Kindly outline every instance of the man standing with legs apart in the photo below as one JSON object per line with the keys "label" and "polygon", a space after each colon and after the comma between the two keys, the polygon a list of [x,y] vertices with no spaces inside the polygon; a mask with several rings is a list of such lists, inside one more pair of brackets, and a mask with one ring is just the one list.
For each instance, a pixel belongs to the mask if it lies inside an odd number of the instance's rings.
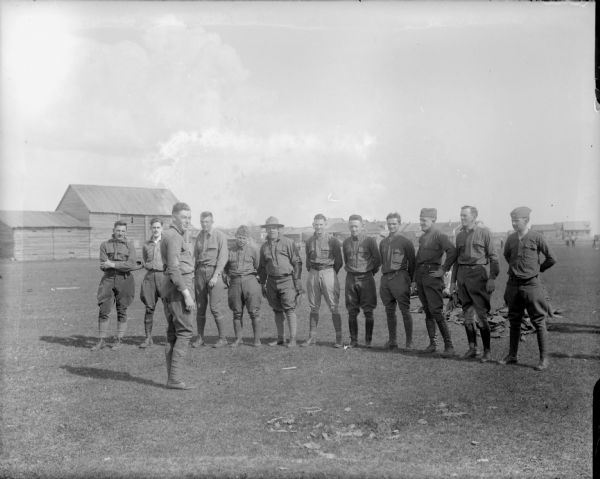
{"label": "man standing with legs apart", "polygon": [[158,299],[161,295],[162,284],[164,277],[163,273],[164,267],[160,250],[160,245],[162,233],[162,220],[158,218],[152,218],[150,222],[152,237],[143,245],[143,265],[146,270],[146,273],[142,282],[140,293],[140,298],[146,307],[144,319],[145,337],[144,342],[138,347],[145,348],[153,345],[152,335],[153,323],[153,317]]}
{"label": "man standing with legs apart", "polygon": [[397,327],[396,304],[399,306],[403,319],[406,339],[405,343],[406,349],[412,349],[412,338],[413,322],[410,310],[410,289],[415,269],[415,250],[411,241],[399,234],[399,229],[401,222],[401,216],[395,212],[387,215],[386,219],[389,232],[388,236],[382,240],[379,246],[382,264],[382,276],[380,284],[380,296],[385,307],[387,320],[389,337],[387,345],[389,349],[397,349]]}
{"label": "man standing with legs apart", "polygon": [[228,258],[227,240],[223,233],[213,228],[213,216],[211,212],[205,211],[200,214],[201,231],[197,237],[194,249],[194,254],[196,262],[195,271],[195,295],[198,309],[196,318],[198,335],[191,347],[196,347],[204,344],[204,333],[207,309],[209,307],[217,326],[219,338],[213,347],[217,348],[227,345],[224,326],[224,317],[221,311],[221,299],[224,294],[224,284],[221,278],[222,273]]}
{"label": "man standing with legs apart", "polygon": [[377,304],[377,295],[374,277],[382,263],[376,240],[364,234],[362,216],[353,213],[349,218],[350,237],[343,241],[342,249],[346,272],[345,293],[345,301],[349,316],[348,319],[350,335],[350,347],[358,347],[358,315],[362,307],[365,317],[365,339],[366,347],[371,347],[374,324],[373,312]]}
{"label": "man standing with legs apart", "polygon": [[104,348],[108,330],[109,315],[112,308],[113,300],[116,304],[117,316],[117,338],[111,349],[120,349],[127,325],[127,309],[134,299],[135,291],[135,284],[131,271],[138,269],[136,262],[136,252],[133,243],[126,240],[127,223],[123,221],[118,221],[114,223],[112,238],[100,244],[100,268],[104,273],[99,285],[97,296],[99,311],[98,323],[99,327],[99,342],[90,349],[94,351]]}
{"label": "man standing with legs apart", "polygon": [[302,346],[314,345],[316,341],[316,331],[318,323],[321,298],[323,296],[331,312],[336,337],[334,347],[339,348],[343,347],[342,341],[341,318],[338,308],[339,304],[340,287],[337,275],[343,264],[341,246],[338,240],[325,232],[326,222],[325,216],[321,214],[316,214],[313,221],[314,235],[306,241],[306,266],[308,271],[307,288],[307,294],[310,310],[309,338]]}
{"label": "man standing with legs apart", "polygon": [[189,234],[191,215],[190,207],[185,203],[176,203],[172,210],[173,219],[170,228],[162,234],[161,247],[161,252],[165,267],[165,276],[163,284],[162,297],[166,305],[167,319],[167,340],[165,348],[166,363],[168,376],[167,388],[174,389],[193,389],[183,381],[181,371],[185,357],[189,349],[189,344],[193,334],[192,315],[196,307],[192,294],[194,279],[194,261]]}
{"label": "man standing with legs apart", "polygon": [[[478,355],[475,325],[479,328],[484,350],[480,362],[487,362],[491,360],[491,332],[487,317],[490,310],[490,298],[495,288],[495,280],[499,272],[498,256],[495,250],[491,233],[487,228],[476,225],[477,209],[472,206],[463,206],[461,210],[460,218],[462,226],[456,238],[457,260],[453,268],[451,287],[451,293],[456,290],[463,309],[464,324],[469,344],[469,348],[463,357],[468,358],[474,358]],[[489,275],[485,268],[489,263]]]}
{"label": "man standing with legs apart", "polygon": [[[443,302],[444,276],[446,272],[450,271],[456,259],[456,248],[445,234],[438,230],[434,224],[437,218],[437,210],[433,208],[423,208],[420,213],[420,225],[423,232],[419,239],[419,248],[416,255],[416,265],[415,280],[419,298],[424,308],[426,326],[430,342],[429,346],[423,351],[427,353],[434,353],[437,347],[436,342],[436,323],[444,340],[444,356],[454,356],[454,350],[447,322],[443,315]],[[441,262],[445,252],[446,256],[443,266]]]}
{"label": "man standing with legs apart", "polygon": [[303,292],[300,280],[302,263],[296,247],[292,240],[281,235],[283,225],[279,223],[278,219],[272,216],[268,218],[263,226],[267,232],[267,240],[261,247],[258,273],[263,295],[265,296],[274,312],[277,331],[277,340],[268,345],[284,345],[284,315],[288,323],[290,338],[288,347],[296,347],[297,319],[295,309],[297,305],[297,297]]}
{"label": "man standing with legs apart", "polygon": [[261,288],[257,276],[257,272],[259,265],[259,254],[257,248],[253,245],[249,244],[250,234],[249,228],[243,225],[236,230],[236,246],[229,250],[229,258],[224,270],[224,277],[228,283],[228,300],[229,306],[233,313],[233,320],[236,339],[230,346],[235,347],[242,343],[243,323],[243,309],[245,305],[251,319],[254,336],[253,346],[257,347],[261,346],[260,337],[260,318],[259,314],[261,301]]}
{"label": "man standing with legs apart", "polygon": [[[504,256],[509,265],[507,285],[504,298],[509,309],[508,316],[510,324],[510,339],[509,354],[499,363],[504,364],[516,364],[521,330],[521,322],[526,309],[530,319],[536,330],[539,349],[540,363],[534,368],[541,371],[548,368],[546,316],[549,309],[539,275],[554,265],[557,261],[549,248],[545,239],[540,233],[530,230],[529,223],[531,210],[527,207],[516,208],[510,213],[514,232],[507,239],[504,251]],[[544,261],[540,264],[540,252],[544,257]]]}

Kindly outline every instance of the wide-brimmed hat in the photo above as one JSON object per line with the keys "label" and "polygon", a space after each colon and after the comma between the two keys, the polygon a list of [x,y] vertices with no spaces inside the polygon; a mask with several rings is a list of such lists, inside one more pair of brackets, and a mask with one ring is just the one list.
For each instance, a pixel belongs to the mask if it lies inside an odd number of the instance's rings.
{"label": "wide-brimmed hat", "polygon": [[269,216],[271,217],[268,217],[264,225],[261,225],[262,228],[271,227],[276,227],[280,228],[284,227],[284,225],[278,222],[280,221],[275,217],[273,216]]}

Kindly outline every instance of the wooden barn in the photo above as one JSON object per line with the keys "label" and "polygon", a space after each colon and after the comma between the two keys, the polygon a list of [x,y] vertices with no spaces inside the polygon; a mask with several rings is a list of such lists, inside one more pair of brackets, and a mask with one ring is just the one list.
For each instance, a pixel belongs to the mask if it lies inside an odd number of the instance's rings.
{"label": "wooden barn", "polygon": [[83,222],[63,212],[25,211],[0,211],[0,257],[18,260],[49,260],[75,258],[90,258],[90,227]]}
{"label": "wooden barn", "polygon": [[89,238],[89,247],[92,259],[97,256],[101,242],[110,238],[115,220],[123,220],[127,222],[127,238],[133,241],[140,254],[143,243],[150,237],[150,220],[154,217],[162,218],[166,227],[170,223],[172,207],[178,200],[169,189],[90,185],[69,185],[56,209],[57,212],[62,212],[75,218],[90,228]]}

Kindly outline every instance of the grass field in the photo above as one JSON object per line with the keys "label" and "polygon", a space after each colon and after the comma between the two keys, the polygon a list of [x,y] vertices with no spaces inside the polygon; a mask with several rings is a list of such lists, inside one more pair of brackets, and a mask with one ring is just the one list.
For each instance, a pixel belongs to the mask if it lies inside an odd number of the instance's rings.
{"label": "grass field", "polygon": [[[382,305],[376,310],[375,349],[332,349],[334,336],[329,313],[322,309],[318,346],[311,348],[201,348],[191,350],[185,378],[199,389],[186,391],[165,390],[166,373],[162,346],[141,350],[136,346],[143,340],[143,306],[138,299],[129,310],[129,331],[124,349],[90,352],[97,330],[95,295],[101,273],[95,261],[1,263],[2,423],[0,477],[376,477],[591,477],[592,440],[592,390],[600,372],[600,252],[578,245],[577,249],[556,248],[559,263],[543,276],[556,306],[564,310],[564,318],[555,322],[549,336],[551,369],[536,373],[537,345],[534,334],[521,343],[518,366],[506,366],[420,355],[413,351],[386,352],[382,348],[388,336]],[[428,344],[422,315],[415,314],[415,344],[420,349]],[[273,316],[265,301],[262,308],[266,339],[275,336]],[[461,326],[449,324],[458,352],[466,351],[466,337]],[[308,334],[308,308],[305,300],[299,309],[299,339]],[[509,338],[492,339],[492,355],[498,360],[506,353]],[[165,320],[161,310],[155,317],[154,341],[164,342]],[[494,306],[501,306],[507,265],[501,265],[503,272],[494,295]],[[208,318],[209,342],[217,338],[213,320]],[[246,342],[250,343],[251,326],[245,323]],[[116,318],[113,310],[110,326],[115,330]],[[347,340],[347,317],[344,313],[344,335]],[[228,336],[233,337],[232,323],[228,321]],[[403,331],[400,325],[399,342],[403,344]]]}

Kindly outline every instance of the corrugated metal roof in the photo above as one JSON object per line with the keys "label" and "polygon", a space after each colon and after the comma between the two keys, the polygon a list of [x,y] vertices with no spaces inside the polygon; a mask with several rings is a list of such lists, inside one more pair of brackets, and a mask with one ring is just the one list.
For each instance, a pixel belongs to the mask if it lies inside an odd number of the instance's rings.
{"label": "corrugated metal roof", "polygon": [[170,190],[161,188],[150,188],[92,185],[68,185],[82,200],[91,213],[107,213],[153,215],[171,215],[172,207],[178,200]]}
{"label": "corrugated metal roof", "polygon": [[51,227],[70,228],[90,228],[89,226],[77,219],[63,212],[29,211],[9,211],[5,210],[0,212],[0,222],[1,222],[12,228],[47,228]]}

